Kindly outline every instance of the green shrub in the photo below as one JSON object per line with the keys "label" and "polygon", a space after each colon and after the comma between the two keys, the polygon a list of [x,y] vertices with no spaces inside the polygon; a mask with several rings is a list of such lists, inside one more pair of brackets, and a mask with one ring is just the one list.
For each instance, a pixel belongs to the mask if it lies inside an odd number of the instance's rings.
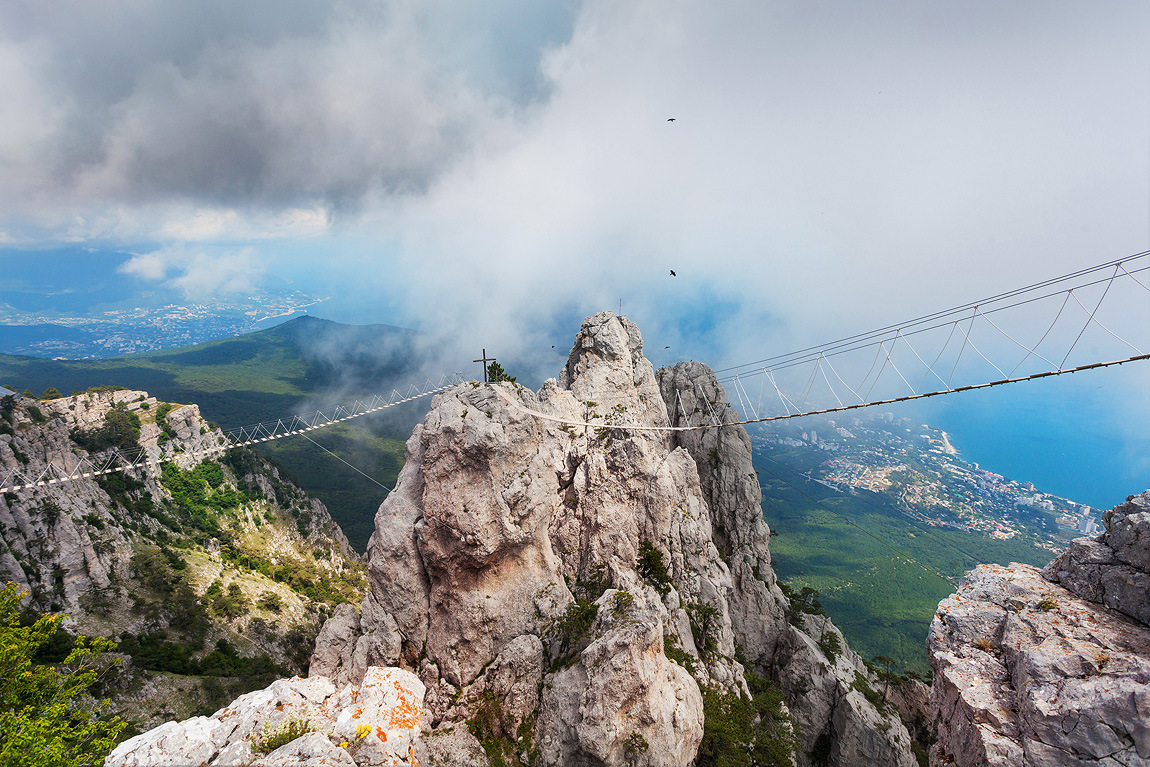
{"label": "green shrub", "polygon": [[694,658],[680,647],[679,639],[675,636],[669,633],[664,633],[664,653],[667,658],[681,666],[689,672],[693,674],[695,669],[694,664]]}
{"label": "green shrub", "polygon": [[515,382],[516,378],[508,374],[499,363],[493,361],[488,365],[487,374],[489,383],[508,382]]}
{"label": "green shrub", "polygon": [[818,598],[819,593],[816,589],[809,587],[803,587],[799,592],[795,592],[790,586],[782,581],[778,582],[781,591],[791,604],[788,613],[788,619],[791,624],[797,627],[801,626],[802,621],[801,614],[820,615],[825,615],[824,608]]}
{"label": "green shrub", "polygon": [[274,613],[279,613],[282,608],[282,602],[278,593],[268,591],[264,593],[259,599],[258,604],[260,607]]}
{"label": "green shrub", "polygon": [[278,727],[270,730],[265,726],[261,734],[252,740],[252,751],[261,754],[268,754],[280,747],[287,744],[308,733],[315,730],[306,717],[288,719]]}
{"label": "green shrub", "polygon": [[749,700],[734,692],[723,693],[709,688],[704,690],[704,731],[695,764],[701,767],[791,766],[798,746],[792,721],[784,711],[782,692],[770,681],[748,671],[745,677],[753,697]]}
{"label": "green shrub", "polygon": [[491,691],[487,690],[481,695],[475,715],[467,723],[469,731],[480,743],[486,753],[492,767],[506,767],[515,762],[515,747],[502,731],[502,709],[499,701]]}
{"label": "green shrub", "polygon": [[634,599],[633,595],[626,591],[619,591],[614,594],[611,612],[614,618],[619,619],[624,618],[634,603]]}
{"label": "green shrub", "polygon": [[842,651],[842,646],[838,636],[832,631],[826,631],[819,637],[818,646],[823,653],[833,665],[836,661],[838,656]]}
{"label": "green shrub", "polygon": [[569,659],[576,649],[581,641],[589,632],[598,614],[598,605],[588,599],[576,599],[567,609],[564,614],[556,621],[555,628],[560,644],[559,659]]}
{"label": "green shrub", "polygon": [[0,767],[62,767],[100,763],[112,749],[126,724],[115,717],[107,718],[107,701],[97,702],[84,694],[97,682],[104,664],[102,654],[114,648],[111,642],[100,638],[77,637],[64,662],[49,666],[36,663],[35,655],[57,632],[64,615],[42,615],[30,626],[20,626],[19,605],[24,593],[18,586],[10,583],[0,590]]}
{"label": "green shrub", "polygon": [[872,689],[865,677],[861,672],[856,672],[855,679],[852,684],[852,689],[859,691],[881,714],[886,715],[886,710],[882,694]]}
{"label": "green shrub", "polygon": [[140,421],[136,414],[127,410],[123,404],[117,404],[106,413],[103,426],[95,429],[73,431],[71,437],[77,445],[91,453],[109,449],[130,450],[137,447],[140,434]]}
{"label": "green shrub", "polygon": [[715,635],[721,613],[716,607],[699,602],[690,602],[685,605],[690,621],[694,641],[697,649],[702,653],[709,652],[714,649],[715,641]]}
{"label": "green shrub", "polygon": [[662,552],[653,545],[650,540],[644,539],[640,544],[636,568],[639,575],[652,584],[663,595],[670,591],[672,584],[671,578],[664,563]]}

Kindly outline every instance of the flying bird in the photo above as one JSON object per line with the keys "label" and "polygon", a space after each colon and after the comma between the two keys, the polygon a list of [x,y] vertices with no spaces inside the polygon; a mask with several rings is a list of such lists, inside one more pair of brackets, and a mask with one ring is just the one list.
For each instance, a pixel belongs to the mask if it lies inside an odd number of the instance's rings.
{"label": "flying bird", "polygon": [[670,348],[669,346],[665,346],[664,349],[668,349]]}
{"label": "flying bird", "polygon": [[670,270],[670,276],[675,277],[677,276],[676,272],[674,270]]}
{"label": "flying bird", "polygon": [[676,118],[669,118],[668,117],[667,122],[675,122],[676,120]]}

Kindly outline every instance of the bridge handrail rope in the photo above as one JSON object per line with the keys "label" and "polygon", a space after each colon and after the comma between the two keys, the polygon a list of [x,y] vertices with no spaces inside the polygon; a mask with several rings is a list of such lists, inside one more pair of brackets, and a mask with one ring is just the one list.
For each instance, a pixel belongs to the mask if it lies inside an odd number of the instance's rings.
{"label": "bridge handrail rope", "polygon": [[[855,334],[832,341],[769,357],[716,370],[718,374],[775,363],[768,367],[777,370],[791,362],[798,364],[821,352],[828,356],[835,356],[830,352],[851,351],[870,346],[885,338],[891,331],[902,330],[904,337],[909,328],[918,328],[914,334],[949,326],[953,321],[940,322],[928,327],[918,327],[923,324],[959,314],[965,317],[967,311],[980,307],[984,307],[1117,266],[1135,282],[1145,289],[1150,289],[1132,275],[1150,270],[1150,263],[1140,261],[1150,257],[1150,250],[1139,253],[998,294],[989,297],[918,317],[910,320]],[[1021,306],[1065,293],[1068,289],[1062,289],[1002,306],[996,306],[989,312],[997,312]],[[1111,276],[1076,285],[1070,290],[1077,290],[1113,280]],[[1134,262],[1147,263],[1132,271],[1127,269],[1125,265]]]}
{"label": "bridge handrail rope", "polygon": [[160,463],[180,455],[204,457],[223,453],[232,448],[252,445],[298,435],[357,418],[443,391],[463,381],[462,372],[443,374],[438,381],[427,380],[422,384],[412,384],[402,392],[394,388],[389,396],[374,395],[366,401],[357,400],[351,405],[338,404],[326,414],[320,409],[309,415],[298,415],[194,436],[180,453],[165,457],[149,457],[148,449],[142,447],[129,450],[111,449],[80,457],[74,464],[62,467],[51,461],[36,473],[12,469],[0,475],[0,492],[13,492],[34,487],[43,487],[135,469],[156,470]]}
{"label": "bridge handrail rope", "polygon": [[[947,312],[940,312],[935,314],[823,344],[753,362],[716,370],[716,374],[747,368],[765,363],[774,362],[769,368],[777,371],[811,363],[819,355],[827,358],[839,356],[886,343],[899,335],[906,341],[910,337],[949,327],[953,333],[956,326],[969,318],[971,329],[978,316],[988,319],[987,315],[1005,311],[1066,294],[1068,300],[1073,297],[1086,312],[1090,313],[1078,300],[1074,293],[1093,286],[1113,283],[1117,275],[1111,276],[1077,285],[1072,288],[1056,291],[1006,305],[984,308],[994,299],[988,299]],[[1123,269],[1123,273],[1133,282],[1149,292],[1150,288],[1132,275],[1150,270],[1150,265],[1131,271]],[[962,311],[958,318],[923,326],[924,322],[954,315],[957,311]],[[1116,338],[1123,340],[1104,326],[1095,317],[1093,321]],[[721,382],[731,380],[735,373],[719,378]],[[875,363],[882,357],[882,349],[876,352]],[[1149,253],[1130,258],[1142,258]],[[970,315],[965,314],[967,310],[973,310]]]}

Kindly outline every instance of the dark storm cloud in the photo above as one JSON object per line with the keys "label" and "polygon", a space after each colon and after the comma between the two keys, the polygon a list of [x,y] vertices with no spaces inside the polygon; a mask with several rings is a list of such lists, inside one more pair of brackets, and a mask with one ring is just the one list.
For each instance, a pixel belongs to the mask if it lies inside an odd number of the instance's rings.
{"label": "dark storm cloud", "polygon": [[[137,205],[175,200],[210,205],[286,207],[353,204],[368,194],[419,193],[446,166],[519,107],[540,96],[543,81],[536,74],[541,47],[563,38],[573,12],[564,5],[541,11],[536,4],[494,3],[477,13],[470,3],[417,3],[215,2],[199,3],[7,3],[0,12],[0,108],[5,124],[0,130],[0,198],[7,206],[28,209],[30,217],[51,217],[53,210],[103,203]],[[509,33],[516,44],[502,44]]]}

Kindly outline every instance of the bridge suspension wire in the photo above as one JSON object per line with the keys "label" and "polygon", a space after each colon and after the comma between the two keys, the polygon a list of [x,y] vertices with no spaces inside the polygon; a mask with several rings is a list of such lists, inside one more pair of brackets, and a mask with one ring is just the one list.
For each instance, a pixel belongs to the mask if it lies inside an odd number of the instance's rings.
{"label": "bridge suspension wire", "polygon": [[374,413],[441,392],[463,381],[461,372],[443,374],[436,382],[429,378],[421,384],[412,384],[402,389],[393,389],[390,394],[373,396],[333,406],[304,415],[296,415],[252,425],[223,430],[211,430],[182,441],[180,453],[166,453],[161,450],[142,447],[131,450],[109,449],[80,457],[64,456],[68,462],[64,467],[51,460],[36,472],[12,468],[0,475],[0,492],[13,492],[139,469],[155,474],[162,462],[181,456],[204,458],[221,454],[232,448],[248,446],[299,435],[306,437],[306,433]]}
{"label": "bridge suspension wire", "polygon": [[[723,422],[712,413],[708,423],[678,426],[644,423],[616,414],[590,419],[562,417],[533,410],[526,404],[508,396],[508,403],[538,418],[572,426],[648,431],[691,431],[735,424],[743,425],[842,412],[877,405],[887,405],[1126,364],[1149,359],[1150,338],[1132,338],[1114,331],[1099,315],[1109,306],[1117,305],[1115,316],[1121,321],[1145,311],[1147,322],[1134,322],[1134,332],[1150,332],[1150,287],[1136,276],[1150,270],[1150,250],[871,331],[855,334],[824,344],[716,371],[743,417]],[[1094,327],[1121,345],[1117,350],[1124,355],[1098,361],[1072,361],[1072,355],[1090,337],[1094,360],[1110,349],[1099,342]],[[1035,322],[1030,313],[1055,305],[1051,322]],[[762,376],[757,404],[749,396],[748,378]],[[1033,342],[1018,340],[1034,326],[1045,329]],[[1006,360],[995,348],[1005,342],[1010,354],[1021,354],[1021,359]],[[1069,338],[1056,331],[1068,322],[1073,322]],[[1072,316],[1075,305],[1085,319],[1077,323]],[[1007,325],[1022,320],[1021,331]],[[1055,353],[1046,348],[1062,343]],[[925,350],[933,340],[938,347]],[[1082,300],[1090,294],[1089,306]]]}
{"label": "bridge suspension wire", "polygon": [[[1113,269],[1124,274],[1148,292],[1150,288],[1133,276],[1150,269],[1150,251],[1144,251],[1123,258],[1117,259],[970,302],[920,316],[903,322],[847,336],[825,343],[753,361],[715,370],[716,375],[763,366],[775,369],[821,354],[827,355],[844,350],[851,350],[859,345],[870,346],[893,331],[900,331],[905,336],[909,328],[916,328],[915,333],[952,325],[953,321],[937,322],[945,318],[960,314],[965,318],[966,312],[983,308],[982,314],[987,313],[984,307],[1001,304],[991,311],[996,312],[1019,307],[1069,292],[1066,288],[1035,295],[1045,289],[1071,282],[1077,283],[1068,290],[1077,290],[1113,281],[1115,276],[1096,278],[1098,274]],[[1137,264],[1133,271],[1126,268],[1128,264]]]}
{"label": "bridge suspension wire", "polygon": [[845,405],[763,417],[683,426],[643,424],[612,417],[596,421],[588,421],[552,415],[531,409],[512,399],[504,392],[499,392],[509,404],[524,413],[540,419],[564,425],[637,431],[676,432],[706,430],[726,426],[756,424],[853,410],[880,405],[899,403],[949,394],[977,390],[1026,381],[1120,365],[1130,362],[1150,359],[1150,354],[1142,354],[1118,360],[1087,364],[1067,369],[1037,373],[1029,375],[948,389]]}

